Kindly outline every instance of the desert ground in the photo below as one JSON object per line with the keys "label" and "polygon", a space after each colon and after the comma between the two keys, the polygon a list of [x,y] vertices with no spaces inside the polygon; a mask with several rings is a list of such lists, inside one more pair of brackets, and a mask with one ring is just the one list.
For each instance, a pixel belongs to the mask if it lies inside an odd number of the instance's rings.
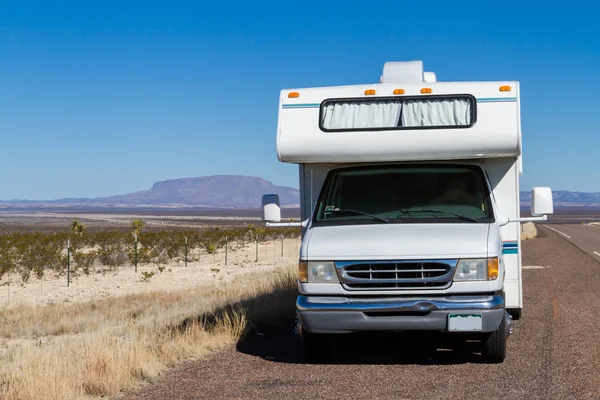
{"label": "desert ground", "polygon": [[[120,266],[108,267],[96,260],[87,273],[75,268],[69,275],[49,269],[40,278],[32,275],[26,282],[16,271],[4,273],[0,280],[0,395],[3,400],[42,399],[55,400],[112,398],[125,389],[153,379],[165,370],[184,360],[196,359],[211,351],[234,342],[251,329],[279,321],[277,315],[287,315],[292,308],[300,238],[282,236],[275,240],[233,240],[211,252],[202,247],[190,248],[187,265],[181,254],[159,263],[141,263],[136,267],[127,262]],[[218,225],[220,231],[246,224],[260,225],[260,220],[247,216],[115,214],[105,213],[27,213],[0,214],[0,239],[9,241],[12,234],[39,232],[51,236],[68,231],[73,218],[85,223],[89,232],[119,230],[129,236],[133,219],[142,218],[145,222],[144,229],[168,235],[183,229],[205,230]]]}
{"label": "desert ground", "polygon": [[[306,369],[298,352],[297,336],[293,331],[296,270],[300,238],[259,241],[258,254],[255,242],[231,242],[227,248],[227,264],[223,247],[208,255],[196,249],[187,265],[180,256],[166,263],[138,265],[137,273],[130,263],[113,269],[94,263],[88,276],[80,271],[72,273],[68,288],[65,274],[56,277],[52,273],[23,282],[17,274],[5,274],[0,282],[0,304],[2,327],[0,334],[0,397],[4,399],[68,399],[125,398],[146,399],[214,398],[222,395],[228,398],[284,398],[290,382],[302,382],[307,376],[295,376]],[[583,398],[596,398],[597,387],[583,385],[600,372],[561,344],[559,332],[576,330],[588,339],[584,325],[565,325],[564,316],[575,303],[587,313],[586,299],[573,300],[567,292],[543,285],[566,275],[573,259],[588,279],[569,282],[577,292],[586,293],[596,267],[600,229],[592,223],[600,220],[600,213],[571,212],[542,224],[527,224],[523,226],[525,284],[527,308],[522,320],[517,323],[508,368],[501,376],[510,383],[529,375],[520,369],[519,357],[526,357],[525,365],[548,359],[556,368],[530,377],[537,386],[533,398],[564,398],[563,387],[552,383],[555,378],[565,383],[566,390]],[[111,229],[130,230],[132,218],[144,218],[147,229],[162,230],[261,223],[247,215],[156,215],[132,213],[27,213],[0,214],[0,233],[33,231],[50,232],[67,229],[72,219],[77,218],[93,230]],[[377,387],[379,391],[356,392],[357,398],[385,397],[411,389],[410,382],[422,374],[414,363],[421,365],[431,374],[452,374],[453,364],[466,376],[479,370],[477,359],[453,359],[453,354],[440,353],[433,358],[377,359],[379,353],[374,349],[376,368],[368,373],[351,361],[336,361],[335,371],[328,366],[317,366],[322,378],[305,386],[293,386],[293,393],[319,398],[319,393],[307,388],[338,381],[333,377],[341,367],[346,376],[361,376],[360,387]],[[406,376],[408,386],[403,389],[381,384],[389,374]],[[450,388],[461,397],[477,394],[478,389],[466,384]],[[582,374],[579,378],[559,372],[574,362]],[[506,388],[493,386],[494,398],[504,397]],[[247,373],[248,368],[270,378],[265,380]],[[590,354],[597,354],[598,347],[589,341]],[[551,342],[550,350],[543,347],[533,352],[534,342],[537,347]],[[437,393],[434,387],[422,393],[426,397]],[[237,382],[231,382],[229,371],[236,371]],[[359,360],[364,349],[355,343],[351,347],[359,350]],[[553,308],[561,314],[553,317],[547,311]],[[586,222],[564,226],[566,220]],[[577,240],[567,247],[561,240]],[[373,368],[373,360],[359,362]],[[546,301],[551,298],[558,303],[550,307]]]}
{"label": "desert ground", "polygon": [[[225,264],[225,249],[221,248],[210,254],[199,254],[200,260],[186,263],[182,258],[166,264],[148,264],[138,265],[136,273],[134,266],[128,265],[109,270],[96,263],[89,276],[80,272],[71,274],[68,287],[66,275],[58,277],[47,274],[42,279],[32,278],[25,284],[17,273],[4,275],[0,281],[0,307],[5,308],[20,305],[46,305],[100,299],[160,291],[173,292],[216,283],[220,285],[230,282],[236,277],[253,274],[266,274],[275,268],[297,263],[300,243],[300,238],[283,238],[285,239],[260,242],[258,246],[258,261],[256,261],[256,243],[230,243],[227,257],[227,264]],[[198,251],[190,252],[190,258],[197,256]]]}
{"label": "desert ground", "polygon": [[[261,210],[245,209],[223,210],[195,209],[151,209],[117,208],[111,211],[105,208],[27,209],[0,209],[0,231],[26,230],[45,231],[69,226],[71,219],[78,219],[92,229],[98,229],[113,228],[117,229],[128,228],[132,220],[138,218],[145,219],[148,229],[183,228],[200,228],[208,226],[239,226],[249,223],[261,223]],[[282,219],[299,219],[299,210],[282,208]]]}

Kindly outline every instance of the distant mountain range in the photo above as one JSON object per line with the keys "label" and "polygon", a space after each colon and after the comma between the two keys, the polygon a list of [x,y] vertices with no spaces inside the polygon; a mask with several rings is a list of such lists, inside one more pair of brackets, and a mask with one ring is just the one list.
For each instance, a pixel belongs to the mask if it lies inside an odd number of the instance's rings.
{"label": "distant mountain range", "polygon": [[[581,208],[600,208],[600,193],[593,193],[557,190],[553,192],[553,203],[556,208],[570,208],[574,207]],[[522,191],[520,193],[521,207],[529,207],[531,199],[531,191]]]}
{"label": "distant mountain range", "polygon": [[[279,194],[282,207],[293,208],[299,207],[299,190],[295,188],[277,185],[258,177],[235,175],[216,175],[203,177],[176,179],[157,182],[150,189],[123,195],[97,198],[68,198],[53,200],[20,200],[0,201],[0,209],[21,208],[48,208],[99,207],[136,207],[186,208],[190,207],[218,209],[239,208],[260,208],[262,194],[273,193]],[[600,193],[591,193],[564,191],[553,191],[555,208],[600,208]],[[529,190],[520,193],[521,207],[525,208],[529,206],[531,198]]]}
{"label": "distant mountain range", "polygon": [[262,194],[275,193],[280,196],[280,203],[282,207],[299,207],[299,190],[295,188],[275,185],[270,182],[258,177],[234,175],[218,175],[202,177],[177,179],[158,182],[154,183],[151,189],[123,195],[97,198],[67,198],[43,201],[35,200],[22,200],[0,201],[0,207],[8,208],[23,207],[41,207],[48,208],[81,206],[130,207],[159,207],[182,208],[188,207],[209,208],[260,208]]}

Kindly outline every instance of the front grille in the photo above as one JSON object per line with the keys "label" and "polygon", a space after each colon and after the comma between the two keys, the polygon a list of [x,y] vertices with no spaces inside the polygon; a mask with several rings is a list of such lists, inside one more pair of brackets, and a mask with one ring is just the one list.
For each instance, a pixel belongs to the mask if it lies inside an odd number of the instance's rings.
{"label": "front grille", "polygon": [[375,262],[348,262],[337,265],[341,269],[342,283],[347,290],[380,290],[403,289],[438,289],[450,286],[453,272],[457,260],[436,260],[416,261]]}

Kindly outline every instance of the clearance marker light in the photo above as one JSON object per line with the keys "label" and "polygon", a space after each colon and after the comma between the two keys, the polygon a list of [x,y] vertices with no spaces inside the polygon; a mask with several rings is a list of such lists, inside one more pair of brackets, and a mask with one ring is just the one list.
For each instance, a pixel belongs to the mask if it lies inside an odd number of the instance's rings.
{"label": "clearance marker light", "polygon": [[488,258],[488,263],[487,261],[488,267],[488,280],[494,280],[498,278],[499,270],[499,264],[498,259],[499,258],[496,257],[492,258]]}
{"label": "clearance marker light", "polygon": [[375,95],[376,91],[372,89],[368,89],[370,90],[365,90],[364,94],[367,95]]}
{"label": "clearance marker light", "polygon": [[423,93],[432,93],[432,89],[430,88],[422,88],[420,92]]}
{"label": "clearance marker light", "polygon": [[504,91],[511,91],[511,86],[500,86],[499,89],[499,91],[503,92]]}
{"label": "clearance marker light", "polygon": [[291,92],[288,94],[288,98],[297,98],[299,97],[299,93],[297,92]]}
{"label": "clearance marker light", "polygon": [[393,94],[397,95],[402,94],[404,94],[404,89],[395,89],[393,92]]}

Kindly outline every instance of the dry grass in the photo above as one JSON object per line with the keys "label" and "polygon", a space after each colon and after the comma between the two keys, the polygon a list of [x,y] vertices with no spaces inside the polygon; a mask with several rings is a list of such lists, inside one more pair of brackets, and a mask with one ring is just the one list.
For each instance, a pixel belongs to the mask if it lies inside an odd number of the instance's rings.
{"label": "dry grass", "polygon": [[296,290],[296,269],[289,267],[270,272],[263,276],[246,276],[226,285],[206,287],[174,293],[154,293],[65,305],[38,307],[21,307],[5,310],[1,317],[0,333],[3,343],[2,365],[0,369],[0,396],[5,400],[49,399],[82,399],[97,396],[114,397],[125,389],[133,389],[142,382],[152,380],[162,371],[178,362],[199,357],[208,352],[239,340],[251,329],[266,329],[293,319]]}
{"label": "dry grass", "polygon": [[537,237],[537,229],[534,223],[530,222],[529,222],[522,224],[522,228],[521,239],[524,240],[529,240]]}

